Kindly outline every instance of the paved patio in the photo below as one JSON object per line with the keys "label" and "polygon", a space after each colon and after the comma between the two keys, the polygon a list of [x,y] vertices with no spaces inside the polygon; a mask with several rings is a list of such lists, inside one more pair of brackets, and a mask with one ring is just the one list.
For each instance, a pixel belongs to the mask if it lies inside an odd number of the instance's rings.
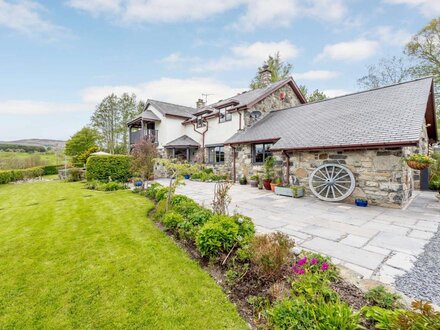
{"label": "paved patio", "polygon": [[[372,279],[393,285],[394,278],[410,269],[414,261],[437,230],[440,223],[440,205],[432,192],[418,192],[410,205],[404,210],[383,208],[371,206],[362,208],[347,204],[323,202],[313,197],[306,197],[299,199],[278,196],[272,192],[235,184],[231,189],[232,202],[229,208],[230,213],[236,211],[252,218],[259,233],[281,231],[292,237],[300,247],[331,256],[337,264],[341,264],[368,279]],[[191,182],[187,180],[186,185],[178,188],[177,193],[184,194],[205,206],[209,207],[213,199],[214,183]]]}

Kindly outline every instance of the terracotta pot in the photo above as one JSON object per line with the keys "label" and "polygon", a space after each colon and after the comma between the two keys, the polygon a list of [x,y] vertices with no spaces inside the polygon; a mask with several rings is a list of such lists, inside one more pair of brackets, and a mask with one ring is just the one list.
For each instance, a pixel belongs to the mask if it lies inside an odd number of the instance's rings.
{"label": "terracotta pot", "polygon": [[278,185],[274,183],[270,183],[270,187],[272,191],[275,191],[275,187],[279,186]]}
{"label": "terracotta pot", "polygon": [[430,165],[430,163],[423,163],[415,161],[408,160],[407,163],[408,166],[413,169],[418,170],[424,170],[424,169],[429,167]]}
{"label": "terracotta pot", "polygon": [[271,190],[271,184],[270,186],[271,181],[270,179],[266,179],[262,181],[263,185],[266,190]]}

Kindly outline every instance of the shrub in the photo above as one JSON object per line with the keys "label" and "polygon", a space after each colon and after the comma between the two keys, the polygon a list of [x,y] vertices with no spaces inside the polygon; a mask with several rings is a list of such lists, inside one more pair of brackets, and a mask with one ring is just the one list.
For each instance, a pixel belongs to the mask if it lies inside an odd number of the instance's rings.
{"label": "shrub", "polygon": [[335,280],[338,276],[338,271],[336,267],[332,264],[330,258],[321,255],[316,253],[306,253],[304,257],[299,260],[292,266],[292,269],[296,275],[314,274],[324,279]]}
{"label": "shrub", "polygon": [[67,181],[70,182],[72,182],[81,181],[82,177],[82,173],[81,169],[77,168],[71,168],[69,169],[68,170],[67,177]]}
{"label": "shrub", "polygon": [[171,199],[170,203],[171,203],[172,206],[176,206],[181,204],[184,203],[190,202],[194,201],[190,198],[184,195],[174,195]]}
{"label": "shrub", "polygon": [[29,179],[39,177],[43,175],[45,171],[43,167],[35,167],[31,168],[14,170],[0,171],[0,184],[4,184],[25,179]]}
{"label": "shrub", "polygon": [[86,176],[87,180],[96,180],[105,182],[112,181],[126,182],[130,176],[130,157],[125,155],[109,155],[107,156],[102,155],[98,156],[92,156],[88,158],[86,169],[87,167]]}
{"label": "shrub", "polygon": [[330,303],[318,302],[311,303],[302,298],[296,298],[294,299],[284,299],[274,305],[274,307],[266,311],[269,324],[275,329],[343,329],[350,330],[359,328],[359,313],[353,313],[349,306],[345,303],[337,302]]}
{"label": "shrub", "polygon": [[386,309],[394,309],[402,306],[399,302],[400,295],[387,291],[384,286],[381,285],[376,287],[369,290],[365,295],[365,297],[370,303]]}
{"label": "shrub", "polygon": [[256,235],[250,243],[250,258],[255,270],[260,277],[270,279],[275,279],[283,275],[283,271],[287,268],[293,258],[293,254],[291,250],[295,245],[294,241],[289,238],[288,235],[278,232],[274,233],[260,235]]}
{"label": "shrub", "polygon": [[202,171],[204,173],[210,175],[208,174],[213,174],[214,172],[212,168],[203,168]]}
{"label": "shrub", "polygon": [[166,229],[177,229],[181,223],[185,222],[184,221],[183,217],[179,214],[175,212],[171,211],[164,214],[162,221]]}
{"label": "shrub", "polygon": [[212,217],[212,213],[210,210],[197,206],[197,208],[193,209],[193,212],[191,212],[185,217],[185,221],[179,225],[179,235],[183,238],[187,239],[196,240],[195,239],[200,228],[202,226]]}
{"label": "shrub", "polygon": [[206,223],[202,226],[197,235],[196,240],[196,244],[202,256],[214,257],[224,251],[229,251],[237,241],[239,226],[233,218],[221,215],[215,215]]}
{"label": "shrub", "polygon": [[173,207],[174,210],[186,218],[187,218],[192,214],[201,208],[197,203],[190,199],[189,199],[177,204],[176,203]]}
{"label": "shrub", "polygon": [[314,301],[319,302],[319,301],[330,302],[337,302],[339,298],[337,293],[331,289],[329,280],[320,276],[319,274],[308,273],[301,276],[292,282],[292,295],[299,297],[301,297],[310,302]]}
{"label": "shrub", "polygon": [[51,175],[58,174],[58,169],[62,167],[62,165],[50,165],[42,167],[43,171],[43,175]]}
{"label": "shrub", "polygon": [[162,200],[165,200],[167,196],[168,192],[168,187],[161,187],[157,189],[155,193],[155,198],[156,202],[158,202]]}
{"label": "shrub", "polygon": [[162,200],[157,203],[155,211],[153,216],[156,221],[157,221],[161,220],[166,212],[166,200]]}
{"label": "shrub", "polygon": [[156,182],[152,184],[146,189],[146,197],[147,197],[151,199],[155,199],[155,196],[158,189],[162,187],[163,186],[159,183]]}
{"label": "shrub", "polygon": [[247,217],[243,215],[239,214],[234,214],[233,218],[239,226],[239,233],[238,231],[239,239],[241,244],[240,245],[242,246],[248,243],[254,238],[255,232],[255,227],[250,217]]}
{"label": "shrub", "polygon": [[377,329],[400,329],[404,330],[421,329],[440,329],[440,312],[435,312],[431,304],[431,303],[418,300],[411,302],[412,310],[410,311],[403,309],[398,309],[392,310],[386,309],[376,306],[364,306],[361,311],[367,320],[374,321]]}

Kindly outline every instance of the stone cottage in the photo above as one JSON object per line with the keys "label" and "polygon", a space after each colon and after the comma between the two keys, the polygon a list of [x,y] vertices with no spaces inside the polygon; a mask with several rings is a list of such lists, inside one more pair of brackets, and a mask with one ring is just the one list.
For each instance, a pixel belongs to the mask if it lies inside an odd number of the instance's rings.
{"label": "stone cottage", "polygon": [[[402,207],[408,202],[419,182],[419,171],[411,170],[401,158],[412,153],[428,153],[428,145],[437,141],[433,83],[432,78],[425,78],[404,83],[352,94],[314,103],[300,105],[280,110],[275,110],[252,126],[237,133],[224,143],[231,149],[228,165],[236,178],[244,175],[248,176],[262,172],[262,164],[269,155],[276,157],[276,172],[285,182],[289,182],[292,175],[296,177],[304,187],[312,189],[310,182],[310,174],[319,167],[326,164],[330,165],[322,169],[321,173],[315,172],[318,177],[338,177],[339,167],[331,165],[341,165],[353,173],[355,185],[354,190],[346,201],[356,198],[366,198],[373,204],[391,207]],[[331,195],[344,187],[337,185],[323,192]],[[326,173],[330,168],[334,173]]]}

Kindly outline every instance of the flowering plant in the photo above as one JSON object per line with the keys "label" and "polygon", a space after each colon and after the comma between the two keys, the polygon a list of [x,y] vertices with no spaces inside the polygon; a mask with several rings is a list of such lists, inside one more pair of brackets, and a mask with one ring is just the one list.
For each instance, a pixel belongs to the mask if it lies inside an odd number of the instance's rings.
{"label": "flowering plant", "polygon": [[405,158],[406,161],[412,161],[420,163],[432,164],[435,161],[427,155],[421,154],[413,154]]}
{"label": "flowering plant", "polygon": [[331,263],[329,259],[318,254],[308,254],[302,258],[297,261],[292,267],[293,272],[298,275],[302,275],[310,273],[313,274],[321,274],[330,279],[333,279],[337,277],[337,270],[335,266]]}

